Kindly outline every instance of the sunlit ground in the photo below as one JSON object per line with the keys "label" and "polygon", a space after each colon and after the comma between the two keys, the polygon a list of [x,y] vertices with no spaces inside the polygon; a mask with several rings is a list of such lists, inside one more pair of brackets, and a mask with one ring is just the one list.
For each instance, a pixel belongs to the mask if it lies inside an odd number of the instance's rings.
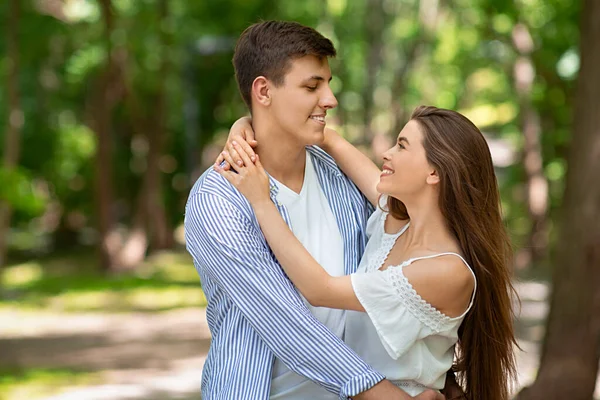
{"label": "sunlit ground", "polygon": [[[11,265],[4,272],[4,299],[0,300],[0,400],[153,400],[198,399],[202,367],[210,341],[204,309],[206,302],[190,257],[182,251],[161,253],[150,258],[133,272],[107,278],[98,273],[93,254],[76,254]],[[533,382],[538,367],[540,346],[544,333],[544,320],[548,312],[549,287],[543,279],[528,276],[515,284],[523,302],[516,327],[522,352],[518,352],[519,387]],[[600,379],[595,394],[600,395]]]}
{"label": "sunlit ground", "polygon": [[0,301],[0,310],[4,311],[37,312],[73,312],[92,311],[105,312],[162,311],[183,307],[204,307],[207,301],[199,287],[199,280],[188,255],[181,253],[162,253],[150,258],[131,273],[108,277],[102,276],[98,270],[93,255],[87,254],[54,258],[9,266],[4,273],[5,298]]}
{"label": "sunlit ground", "polygon": [[[135,340],[130,332],[143,328],[142,334],[148,333],[148,327],[159,316],[169,324],[178,309],[198,310],[205,307],[206,301],[190,258],[184,251],[162,253],[151,257],[133,272],[107,277],[98,272],[93,253],[62,256],[10,265],[3,272],[4,292],[0,299],[0,400],[33,400],[59,393],[66,387],[89,386],[103,383],[110,375],[105,373],[111,365],[95,364],[85,358],[102,360],[104,354],[91,354],[83,352],[83,346],[106,348],[106,357],[111,352],[127,353],[121,346],[124,339]],[[81,355],[81,360],[52,359],[60,366],[45,365],[39,369],[28,364],[44,364],[44,350],[51,354],[65,345],[71,343],[69,350]],[[76,344],[78,340],[84,341],[84,334],[102,332],[92,343]],[[154,351],[155,339],[147,351]],[[16,344],[23,345],[21,350],[13,349]],[[11,349],[16,362],[11,362]],[[26,352],[36,353],[33,359]],[[189,319],[201,319],[193,314]],[[115,326],[123,328],[111,332]]]}

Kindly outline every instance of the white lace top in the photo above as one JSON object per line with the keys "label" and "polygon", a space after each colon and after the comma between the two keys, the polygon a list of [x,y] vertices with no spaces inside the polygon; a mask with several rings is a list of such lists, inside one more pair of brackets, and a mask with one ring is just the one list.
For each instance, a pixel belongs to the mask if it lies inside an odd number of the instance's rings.
{"label": "white lace top", "polygon": [[452,365],[455,344],[458,338],[457,331],[464,317],[473,304],[475,289],[468,308],[463,314],[457,317],[449,317],[437,310],[419,296],[403,273],[403,268],[416,260],[452,254],[458,257],[471,269],[464,259],[456,253],[444,253],[410,259],[397,266],[389,266],[385,271],[379,271],[397,239],[408,228],[408,224],[395,234],[387,234],[384,230],[384,225],[387,214],[378,208],[368,221],[367,232],[370,238],[357,272],[351,276],[353,289],[367,313],[348,311],[346,319],[345,342],[356,351],[359,356],[394,383],[413,396],[418,394],[427,388],[442,389],[445,381],[445,375]]}

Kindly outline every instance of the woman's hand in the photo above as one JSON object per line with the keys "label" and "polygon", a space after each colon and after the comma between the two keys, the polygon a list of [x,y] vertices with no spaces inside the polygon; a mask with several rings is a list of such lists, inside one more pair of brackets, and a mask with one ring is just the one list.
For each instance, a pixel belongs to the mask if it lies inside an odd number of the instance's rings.
{"label": "woman's hand", "polygon": [[[257,146],[258,142],[254,139],[255,135],[251,124],[252,120],[250,117],[242,117],[235,122],[231,127],[227,141],[223,150],[229,153],[233,162],[239,166],[243,166],[243,161],[232,144],[233,140],[239,143],[249,157],[251,161],[255,162],[255,153],[252,148]],[[225,159],[222,152],[215,161],[215,165],[220,165],[223,161],[227,161],[223,167],[224,170],[230,170],[230,162]]]}
{"label": "woman's hand", "polygon": [[231,165],[233,170],[226,170],[219,165],[215,165],[214,169],[227,180],[246,197],[255,210],[263,204],[267,204],[272,203],[270,197],[270,185],[269,178],[261,164],[258,155],[255,155],[254,162],[242,146],[233,139],[230,145],[239,157],[242,163],[241,165],[233,159],[231,153],[226,150],[220,153],[224,160]]}
{"label": "woman's hand", "polygon": [[330,151],[332,147],[335,143],[335,141],[340,139],[340,135],[334,130],[330,128],[326,127],[325,126],[324,133],[324,139],[320,146],[325,152],[330,153]]}

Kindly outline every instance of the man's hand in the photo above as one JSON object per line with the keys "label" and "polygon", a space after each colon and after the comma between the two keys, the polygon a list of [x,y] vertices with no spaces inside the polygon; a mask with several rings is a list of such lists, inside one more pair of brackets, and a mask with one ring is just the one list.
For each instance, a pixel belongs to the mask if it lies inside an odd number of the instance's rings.
{"label": "man's hand", "polygon": [[446,398],[443,394],[438,391],[428,389],[413,398],[415,399],[422,400],[445,400]]}
{"label": "man's hand", "polygon": [[443,388],[442,392],[448,400],[466,400],[466,396],[463,390],[456,380],[454,372],[450,370],[447,372],[446,377],[444,389]]}
{"label": "man's hand", "polygon": [[437,391],[429,389],[414,397],[408,394],[387,380],[383,380],[368,390],[353,397],[354,400],[378,400],[382,399],[391,400],[408,400],[412,399],[425,400],[445,400],[444,395]]}
{"label": "man's hand", "polygon": [[[255,161],[255,153],[253,149],[259,143],[254,139],[255,135],[251,124],[252,120],[250,117],[242,117],[235,122],[230,129],[229,135],[226,143],[224,147],[224,151],[230,154],[232,160],[240,166],[244,166],[243,161],[234,147],[232,143],[235,141],[240,144],[240,145],[253,162]],[[225,159],[222,152],[215,161],[215,165],[220,165]],[[229,161],[222,167],[226,171],[230,169]]]}

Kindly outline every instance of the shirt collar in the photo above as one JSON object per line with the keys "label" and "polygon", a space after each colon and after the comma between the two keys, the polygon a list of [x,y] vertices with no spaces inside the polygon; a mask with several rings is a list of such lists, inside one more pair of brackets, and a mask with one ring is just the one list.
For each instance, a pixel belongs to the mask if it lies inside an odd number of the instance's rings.
{"label": "shirt collar", "polygon": [[306,148],[308,152],[313,158],[314,163],[316,168],[316,163],[320,166],[325,168],[328,172],[337,177],[342,177],[343,175],[335,162],[332,157],[328,155],[325,151],[320,148],[316,146],[307,146]]}

